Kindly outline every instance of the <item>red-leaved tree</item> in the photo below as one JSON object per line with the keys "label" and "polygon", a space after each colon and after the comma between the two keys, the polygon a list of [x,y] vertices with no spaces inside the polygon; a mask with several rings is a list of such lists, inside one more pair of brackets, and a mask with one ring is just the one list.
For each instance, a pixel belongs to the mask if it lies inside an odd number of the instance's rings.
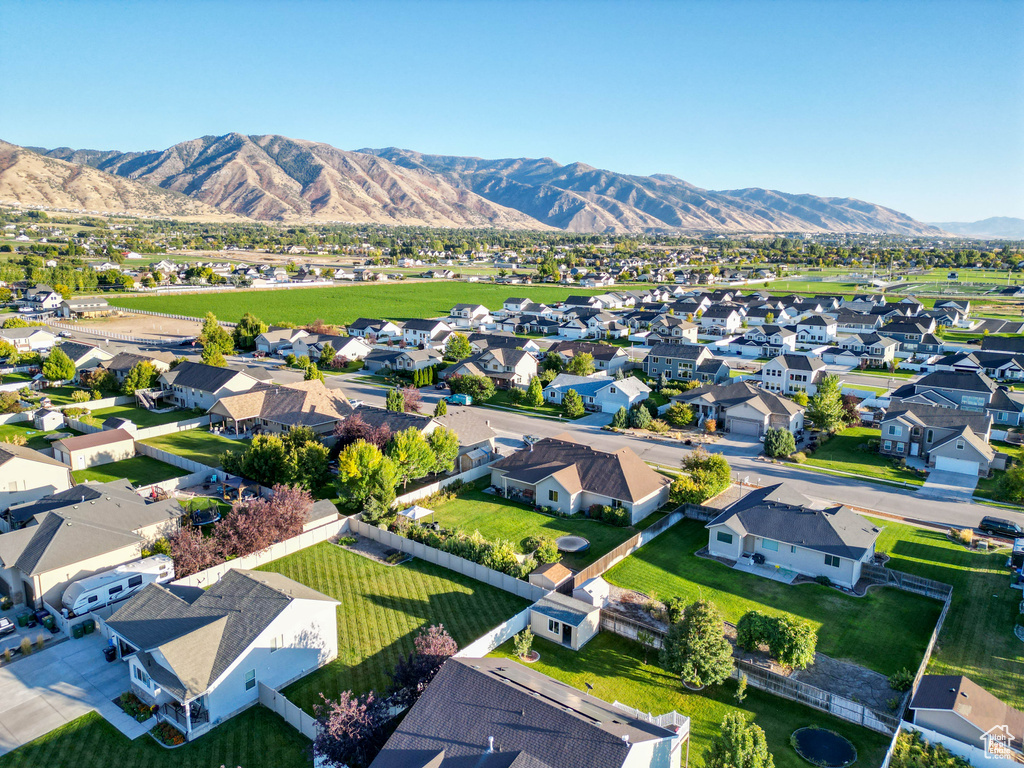
{"label": "red-leaved tree", "polygon": [[314,705],[314,712],[320,726],[313,744],[314,755],[316,759],[337,767],[364,768],[371,763],[386,741],[384,726],[386,722],[385,706],[371,692],[361,698],[353,696],[352,691],[344,691],[336,701],[329,700],[321,694],[322,703]]}
{"label": "red-leaved tree", "polygon": [[218,544],[214,539],[205,537],[198,528],[191,526],[183,526],[180,530],[168,537],[175,569],[175,576],[180,579],[217,564],[223,560],[220,554]]}
{"label": "red-leaved tree", "polygon": [[301,488],[278,484],[273,487],[273,496],[269,499],[258,498],[236,502],[231,511],[216,527],[214,536],[222,553],[226,556],[230,555],[241,556],[261,551],[276,543],[300,534],[313,501],[309,492]]}
{"label": "red-leaved tree", "polygon": [[400,660],[392,674],[392,690],[396,699],[405,701],[411,706],[436,675],[445,661],[456,654],[459,647],[442,625],[433,625],[419,632],[414,641],[415,651],[405,658]]}
{"label": "red-leaved tree", "polygon": [[419,413],[422,401],[422,396],[419,389],[412,387],[406,387],[402,389],[402,393],[404,400],[404,411],[411,413]]}

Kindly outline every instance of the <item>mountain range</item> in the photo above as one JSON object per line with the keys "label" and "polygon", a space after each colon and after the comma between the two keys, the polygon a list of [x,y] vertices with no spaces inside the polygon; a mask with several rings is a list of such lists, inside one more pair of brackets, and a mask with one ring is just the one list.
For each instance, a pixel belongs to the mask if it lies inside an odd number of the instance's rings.
{"label": "mountain range", "polygon": [[755,188],[717,191],[702,189],[672,175],[636,176],[599,169],[578,162],[563,166],[549,158],[487,160],[469,157],[431,155],[395,148],[345,151],[326,144],[278,136],[229,134],[185,141],[167,149],[138,152],[24,148],[0,142],[0,201],[68,208],[131,212],[137,206],[149,216],[161,208],[166,216],[213,214],[265,221],[288,222],[311,221],[569,231],[585,233],[633,233],[682,231],[887,233],[930,236],[943,234],[942,230],[894,210],[861,200],[788,193]]}
{"label": "mountain range", "polygon": [[992,217],[973,222],[950,222],[934,223],[933,226],[954,234],[975,238],[986,238],[1019,240],[1024,239],[1024,219],[1011,217]]}

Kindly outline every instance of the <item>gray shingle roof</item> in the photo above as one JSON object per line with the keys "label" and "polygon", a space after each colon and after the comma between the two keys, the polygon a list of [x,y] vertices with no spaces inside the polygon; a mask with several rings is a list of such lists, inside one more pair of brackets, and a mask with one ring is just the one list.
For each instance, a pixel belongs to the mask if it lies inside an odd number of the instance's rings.
{"label": "gray shingle roof", "polygon": [[871,549],[880,532],[864,518],[843,506],[820,510],[810,509],[806,498],[781,483],[752,491],[728,507],[717,517],[709,523],[707,527],[725,524],[739,531],[740,535],[754,535],[840,557],[859,560]]}
{"label": "gray shingle roof", "polygon": [[173,369],[160,375],[160,377],[175,386],[211,392],[216,392],[228,384],[237,376],[243,376],[250,380],[251,384],[255,384],[257,380],[246,374],[227,368],[222,368],[194,362],[188,361],[181,363]]}
{"label": "gray shingle roof", "polygon": [[690,360],[695,361],[706,354],[710,354],[710,350],[706,346],[698,344],[675,344],[666,343],[662,344],[655,344],[649,351],[648,356]]}
{"label": "gray shingle roof", "polygon": [[[622,768],[632,745],[673,737],[670,731],[633,718],[605,702],[505,658],[455,659],[448,660],[373,762],[371,768],[521,768],[552,766],[559,768]],[[493,736],[495,753],[487,755],[488,743]]]}

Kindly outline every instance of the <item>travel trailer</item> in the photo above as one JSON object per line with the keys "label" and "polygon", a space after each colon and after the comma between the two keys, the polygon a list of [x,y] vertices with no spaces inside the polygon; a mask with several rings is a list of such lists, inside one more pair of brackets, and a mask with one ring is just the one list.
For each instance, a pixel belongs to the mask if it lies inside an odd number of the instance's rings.
{"label": "travel trailer", "polygon": [[69,585],[62,595],[63,607],[74,614],[79,615],[122,600],[142,590],[147,584],[168,582],[174,579],[173,559],[166,555],[155,555],[136,562],[124,565],[86,577]]}

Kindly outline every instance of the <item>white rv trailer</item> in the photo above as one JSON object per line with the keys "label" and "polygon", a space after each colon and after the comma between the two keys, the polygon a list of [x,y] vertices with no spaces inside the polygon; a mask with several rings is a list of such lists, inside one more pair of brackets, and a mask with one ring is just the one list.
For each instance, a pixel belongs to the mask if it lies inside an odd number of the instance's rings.
{"label": "white rv trailer", "polygon": [[65,589],[62,598],[63,607],[79,615],[124,599],[142,590],[147,584],[168,582],[174,579],[173,561],[168,555],[155,555],[136,562],[119,566],[113,569],[101,572],[74,582]]}

